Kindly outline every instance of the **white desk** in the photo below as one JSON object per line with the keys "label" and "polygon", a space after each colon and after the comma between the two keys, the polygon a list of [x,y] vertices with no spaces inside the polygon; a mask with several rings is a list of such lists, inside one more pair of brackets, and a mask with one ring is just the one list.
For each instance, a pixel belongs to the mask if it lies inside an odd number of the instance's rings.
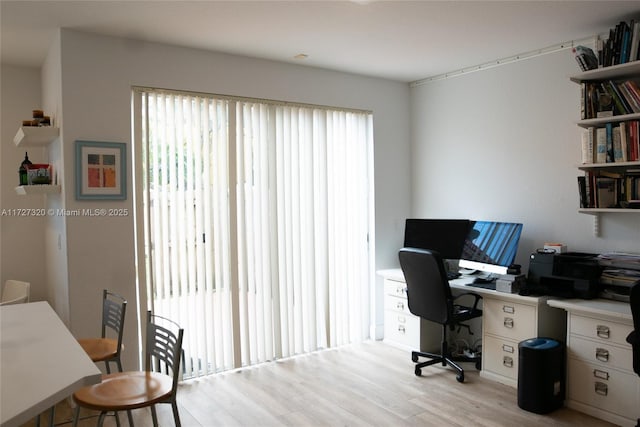
{"label": "white desk", "polygon": [[77,389],[83,386],[101,382],[101,373],[47,302],[34,302],[34,303],[0,306],[0,426],[5,427],[19,426],[69,396]]}
{"label": "white desk", "polygon": [[[517,388],[518,365],[519,361],[518,343],[523,340],[540,336],[553,338],[564,341],[566,320],[564,311],[547,305],[548,297],[521,296],[467,285],[474,277],[462,277],[448,282],[454,292],[472,292],[482,295],[482,365],[481,376]],[[405,279],[401,269],[389,269],[376,272],[385,279],[385,341],[405,349],[414,349],[428,350],[439,347],[442,331],[438,324],[419,319],[410,313],[406,304]]]}
{"label": "white desk", "polygon": [[567,391],[566,406],[622,426],[635,426],[640,413],[638,406],[640,399],[640,379],[633,369],[633,354],[631,346],[626,342],[626,338],[633,329],[633,320],[629,303],[598,299],[589,300],[571,299],[548,300],[549,305],[565,310],[567,315]]}

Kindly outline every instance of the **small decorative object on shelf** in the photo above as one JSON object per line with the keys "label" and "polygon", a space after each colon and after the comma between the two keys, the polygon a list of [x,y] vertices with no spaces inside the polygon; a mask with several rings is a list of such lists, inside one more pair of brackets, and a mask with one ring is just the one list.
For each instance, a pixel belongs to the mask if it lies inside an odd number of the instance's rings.
{"label": "small decorative object on shelf", "polygon": [[19,168],[19,185],[27,185],[29,184],[28,179],[28,169],[32,164],[28,157],[28,153],[26,151],[25,153],[25,157],[21,164]]}
{"label": "small decorative object on shelf", "polygon": [[51,121],[50,116],[45,116],[43,110],[36,109],[32,111],[32,119],[28,120],[22,120],[22,126],[28,126],[26,127],[33,126],[37,127],[40,126],[51,126]]}

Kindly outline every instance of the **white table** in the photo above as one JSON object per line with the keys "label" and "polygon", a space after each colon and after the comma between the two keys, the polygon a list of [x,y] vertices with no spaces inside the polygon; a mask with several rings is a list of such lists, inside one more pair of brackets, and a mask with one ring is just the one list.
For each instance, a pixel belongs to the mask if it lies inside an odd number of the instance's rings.
{"label": "white table", "polygon": [[77,388],[101,382],[101,372],[86,354],[55,312],[47,302],[0,306],[0,426],[5,427],[19,426],[71,395]]}

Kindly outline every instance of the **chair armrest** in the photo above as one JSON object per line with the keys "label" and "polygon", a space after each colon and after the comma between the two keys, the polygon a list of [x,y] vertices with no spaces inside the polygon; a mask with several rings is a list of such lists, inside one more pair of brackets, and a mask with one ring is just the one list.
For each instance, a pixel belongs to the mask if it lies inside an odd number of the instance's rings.
{"label": "chair armrest", "polygon": [[484,298],[480,295],[476,293],[471,292],[467,292],[456,295],[453,299],[453,302],[460,298],[467,295],[472,296],[475,298],[473,306],[473,309],[476,310],[479,302],[479,301]]}

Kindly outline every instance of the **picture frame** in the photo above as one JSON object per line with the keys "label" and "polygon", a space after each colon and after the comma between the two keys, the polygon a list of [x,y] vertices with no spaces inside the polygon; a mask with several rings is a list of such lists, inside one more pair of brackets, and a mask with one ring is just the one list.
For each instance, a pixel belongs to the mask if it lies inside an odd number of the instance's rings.
{"label": "picture frame", "polygon": [[127,164],[125,143],[76,140],[75,145],[76,200],[126,200],[126,176]]}

